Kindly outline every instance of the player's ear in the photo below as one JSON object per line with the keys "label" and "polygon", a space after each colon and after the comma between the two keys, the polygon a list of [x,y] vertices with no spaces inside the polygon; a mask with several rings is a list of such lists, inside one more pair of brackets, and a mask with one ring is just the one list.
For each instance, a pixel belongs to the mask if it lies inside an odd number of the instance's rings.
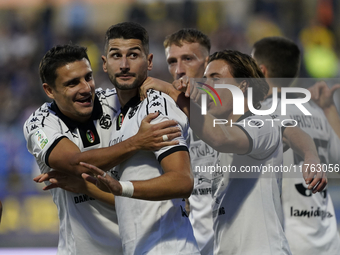
{"label": "player's ear", "polygon": [[54,99],[53,90],[53,88],[48,84],[47,83],[43,83],[42,86],[46,94],[49,98]]}
{"label": "player's ear", "polygon": [[239,87],[243,93],[244,95],[246,93],[249,86],[249,82],[245,80],[244,80],[240,83]]}
{"label": "player's ear", "polygon": [[107,60],[105,56],[103,55],[102,54],[101,58],[103,62],[103,71],[106,72],[107,72],[107,67],[106,66]]}
{"label": "player's ear", "polygon": [[209,57],[208,55],[205,59],[204,66],[204,68],[205,70],[208,64]]}
{"label": "player's ear", "polygon": [[148,71],[151,71],[153,66],[153,61],[152,63],[153,58],[153,54],[151,53],[150,53],[147,58],[148,60]]}
{"label": "player's ear", "polygon": [[268,77],[267,74],[268,76],[268,71],[265,65],[261,64],[260,66],[259,64],[259,67],[262,72],[266,78]]}

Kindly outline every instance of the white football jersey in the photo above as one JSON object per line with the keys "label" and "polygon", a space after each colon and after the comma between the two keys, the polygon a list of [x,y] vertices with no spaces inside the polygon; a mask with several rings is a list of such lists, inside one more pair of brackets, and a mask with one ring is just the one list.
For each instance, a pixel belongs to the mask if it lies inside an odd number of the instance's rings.
{"label": "white football jersey", "polygon": [[217,151],[212,148],[197,137],[193,132],[191,128],[189,128],[190,140],[189,152],[194,176],[194,188],[190,198],[189,196],[190,210],[189,219],[192,225],[195,237],[201,253],[205,255],[213,255],[213,223],[211,206],[212,202],[212,173],[201,166],[208,166],[212,165],[216,162],[218,154]]}
{"label": "white football jersey", "polygon": [[[249,111],[238,120],[238,127],[242,129],[248,137],[250,145],[247,153],[243,155],[228,153],[220,153],[219,156],[221,169],[213,174],[213,213],[215,237],[214,238],[214,254],[253,255],[284,255],[291,254],[283,229],[283,215],[280,198],[281,192],[281,176],[280,171],[276,172],[272,171],[265,174],[261,173],[266,167],[268,171],[272,167],[280,167],[282,163],[282,141],[281,128],[277,125],[272,126],[272,122],[264,120],[275,118],[275,116],[252,116]],[[261,119],[264,123],[261,127]],[[230,172],[226,171],[229,166]]]}
{"label": "white football jersey", "polygon": [[[81,151],[85,151],[108,146],[112,131],[113,118],[119,109],[119,101],[117,96],[115,90],[105,90],[97,89],[92,116],[91,120],[84,124],[81,124],[73,121],[61,113],[55,103],[45,103],[31,115],[25,123],[23,129],[29,152],[33,154],[37,162],[42,173],[46,173],[52,170],[49,166],[48,162],[50,153],[60,140],[64,138],[68,139],[75,143]],[[67,191],[60,188],[56,188],[51,190],[54,202],[57,206],[60,223],[59,228],[59,232],[58,255],[109,254],[122,254],[122,245],[120,240],[116,214],[114,206],[109,205],[83,194],[78,194]]]}
{"label": "white football jersey", "polygon": [[[306,254],[315,255],[333,255],[340,254],[340,238],[337,229],[337,224],[332,201],[330,196],[326,189],[322,192],[314,194],[308,189],[300,171],[297,176],[290,173],[284,173],[283,184],[282,202],[284,211],[286,237],[287,237],[291,250],[294,255]],[[340,141],[328,122],[321,108],[317,106],[314,102],[311,101],[302,105],[313,115],[308,116],[304,115],[295,105],[287,104],[287,115],[282,117],[295,120],[300,128],[311,136],[317,148],[320,160],[322,164],[336,163],[340,163]],[[290,149],[284,153],[284,165],[299,165],[303,164],[303,158],[296,154]],[[269,108],[272,104],[272,98],[268,97],[263,103],[263,107]],[[282,111],[279,97],[277,112]]]}
{"label": "white football jersey", "polygon": [[[185,202],[182,198],[160,201],[152,201],[116,196],[115,200],[119,224],[119,228],[123,246],[124,255],[141,254],[157,255],[162,254],[199,254],[197,245],[190,222],[185,210]],[[166,95],[154,90],[148,90],[146,99],[140,102],[139,96],[132,98],[121,110],[121,112],[114,122],[115,131],[111,140],[111,145],[125,140],[134,135],[138,132],[142,120],[150,113],[155,112],[159,112],[159,116],[150,123],[155,124],[166,120],[173,119],[177,121],[182,132],[182,136],[178,138],[179,144],[175,146],[164,147],[157,151],[140,151],[136,153],[130,158],[119,165],[114,170],[117,174],[117,179],[123,181],[142,180],[146,180],[161,176],[163,173],[160,163],[162,159],[171,154],[178,151],[188,151],[186,143],[186,139],[188,135],[188,120],[184,113],[178,108],[173,100]]]}

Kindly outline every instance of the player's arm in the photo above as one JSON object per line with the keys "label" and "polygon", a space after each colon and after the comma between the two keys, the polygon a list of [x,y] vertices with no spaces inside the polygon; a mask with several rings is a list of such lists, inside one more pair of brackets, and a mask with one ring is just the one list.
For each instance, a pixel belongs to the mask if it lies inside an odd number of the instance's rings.
{"label": "player's arm", "polygon": [[313,190],[313,193],[319,192],[323,190],[327,184],[327,177],[323,171],[315,171],[320,165],[320,160],[316,148],[315,144],[310,136],[305,132],[298,127],[286,127],[283,132],[283,141],[288,144],[293,151],[299,155],[304,159],[304,164],[302,169],[304,178],[307,184],[309,184],[308,188]]}
{"label": "player's arm", "polygon": [[[160,161],[164,172],[161,176],[149,180],[141,181],[130,181],[133,185],[133,193],[132,198],[155,201],[166,200],[176,198],[188,198],[191,194],[193,187],[193,175],[191,174],[189,152],[185,151],[177,151],[167,156]],[[120,183],[108,175],[102,176],[105,173],[100,169],[90,164],[80,163],[85,166],[97,176],[98,180],[106,184],[113,194],[121,197],[123,189]],[[84,179],[89,178],[89,175],[83,174]]]}
{"label": "player's arm", "polygon": [[[190,119],[190,126],[198,137],[219,152],[245,154],[248,150],[250,145],[247,135],[238,127],[228,127],[225,125],[216,125],[214,128],[214,117],[208,113],[207,115],[202,115],[201,112],[200,106],[194,103],[199,101],[199,91],[195,86],[191,86],[191,93],[190,90],[190,83],[188,77],[183,77],[172,84],[153,78],[149,77],[148,78],[141,87],[141,94],[146,95],[146,91],[151,88],[167,94],[173,99],[180,108]],[[192,102],[190,105],[190,99],[191,98]]]}
{"label": "player's arm", "polygon": [[190,102],[188,96],[187,98],[183,91],[182,90],[178,90],[174,87],[176,87],[178,82],[182,82],[180,80],[176,81],[172,84],[166,82],[155,78],[149,77],[147,77],[140,89],[141,98],[143,99],[146,98],[147,94],[146,94],[148,89],[154,89],[158,91],[160,91],[170,96],[176,103],[183,112],[189,117],[190,112]]}
{"label": "player's arm", "polygon": [[[49,190],[55,188],[60,188],[74,193],[85,194],[91,197],[106,203],[113,205],[115,204],[114,195],[107,189],[105,185],[99,188],[93,183],[95,179],[92,179],[92,182],[86,180],[78,176],[53,170],[53,171],[46,173],[48,179],[51,184],[44,187],[43,190]],[[38,183],[43,174],[42,174],[32,179]],[[105,188],[105,190],[102,189]]]}
{"label": "player's arm", "polygon": [[335,132],[340,139],[340,118],[333,99],[334,94],[336,90],[340,88],[340,84],[336,84],[331,88],[329,88],[325,82],[318,82],[309,89],[311,93],[311,97],[314,102],[322,109],[328,121]]}
{"label": "player's arm", "polygon": [[50,167],[59,171],[73,173],[77,175],[87,171],[87,169],[80,165],[79,162],[88,162],[101,168],[107,170],[115,166],[133,155],[137,150],[156,150],[162,147],[177,144],[177,141],[168,141],[164,142],[162,136],[167,134],[170,140],[176,137],[180,136],[179,128],[174,126],[178,123],[174,121],[167,121],[154,125],[150,124],[151,120],[157,117],[157,113],[148,115],[143,121],[138,133],[134,136],[124,141],[110,147],[91,150],[82,153],[77,146],[73,142],[66,138],[61,139],[52,150],[48,158],[48,162]]}
{"label": "player's arm", "polygon": [[250,148],[250,141],[248,136],[244,130],[239,126],[234,125],[230,126],[226,124],[219,124],[222,122],[217,122],[215,117],[208,113],[206,115],[202,115],[200,106],[192,102],[191,107],[191,111],[190,126],[195,134],[202,140],[213,148],[217,151],[227,153],[231,153],[244,154],[248,152]]}

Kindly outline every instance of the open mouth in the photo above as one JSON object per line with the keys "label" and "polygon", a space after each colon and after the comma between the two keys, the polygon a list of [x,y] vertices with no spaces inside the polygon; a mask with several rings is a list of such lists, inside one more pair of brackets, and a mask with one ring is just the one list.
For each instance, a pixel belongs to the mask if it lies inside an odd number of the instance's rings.
{"label": "open mouth", "polygon": [[75,101],[83,104],[88,104],[92,102],[92,98],[93,97],[89,96],[88,97],[80,99],[78,99]]}

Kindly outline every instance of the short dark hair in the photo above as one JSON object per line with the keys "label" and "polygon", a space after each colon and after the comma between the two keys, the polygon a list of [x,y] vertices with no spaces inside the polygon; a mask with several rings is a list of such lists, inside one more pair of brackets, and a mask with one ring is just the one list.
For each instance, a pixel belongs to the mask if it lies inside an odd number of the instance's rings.
{"label": "short dark hair", "polygon": [[264,100],[269,90],[269,86],[265,80],[265,78],[263,74],[252,57],[246,54],[233,50],[225,50],[216,52],[209,56],[208,64],[209,63],[216,60],[224,60],[229,66],[230,73],[235,79],[238,83],[242,82],[245,78],[249,83],[249,87],[253,87],[253,104],[256,109],[259,109],[261,106],[260,102]]}
{"label": "short dark hair", "polygon": [[57,77],[56,69],[70,63],[77,61],[80,61],[85,58],[90,62],[87,53],[87,48],[81,46],[68,44],[66,45],[58,45],[52,48],[45,54],[40,63],[39,68],[39,72],[42,83],[46,83],[53,87],[55,86],[55,81]]}
{"label": "short dark hair", "polygon": [[127,40],[128,39],[137,39],[141,41],[145,54],[148,55],[149,53],[149,36],[147,30],[139,24],[134,22],[123,22],[112,26],[106,31],[105,40],[105,53],[107,53],[109,40],[113,39],[122,38]]}
{"label": "short dark hair", "polygon": [[180,47],[183,45],[183,42],[192,43],[198,43],[202,46],[207,49],[208,53],[209,53],[211,48],[211,44],[209,39],[207,35],[204,34],[200,31],[196,29],[190,28],[184,28],[172,34],[168,35],[163,43],[164,47],[165,48],[169,47],[173,44],[174,44]]}
{"label": "short dark hair", "polygon": [[292,78],[290,79],[281,79],[286,81],[279,85],[289,85],[297,76],[299,72],[300,64],[300,51],[297,45],[292,41],[286,38],[282,37],[266,37],[256,42],[253,47],[255,61],[260,65],[263,64],[268,69],[268,78]]}

